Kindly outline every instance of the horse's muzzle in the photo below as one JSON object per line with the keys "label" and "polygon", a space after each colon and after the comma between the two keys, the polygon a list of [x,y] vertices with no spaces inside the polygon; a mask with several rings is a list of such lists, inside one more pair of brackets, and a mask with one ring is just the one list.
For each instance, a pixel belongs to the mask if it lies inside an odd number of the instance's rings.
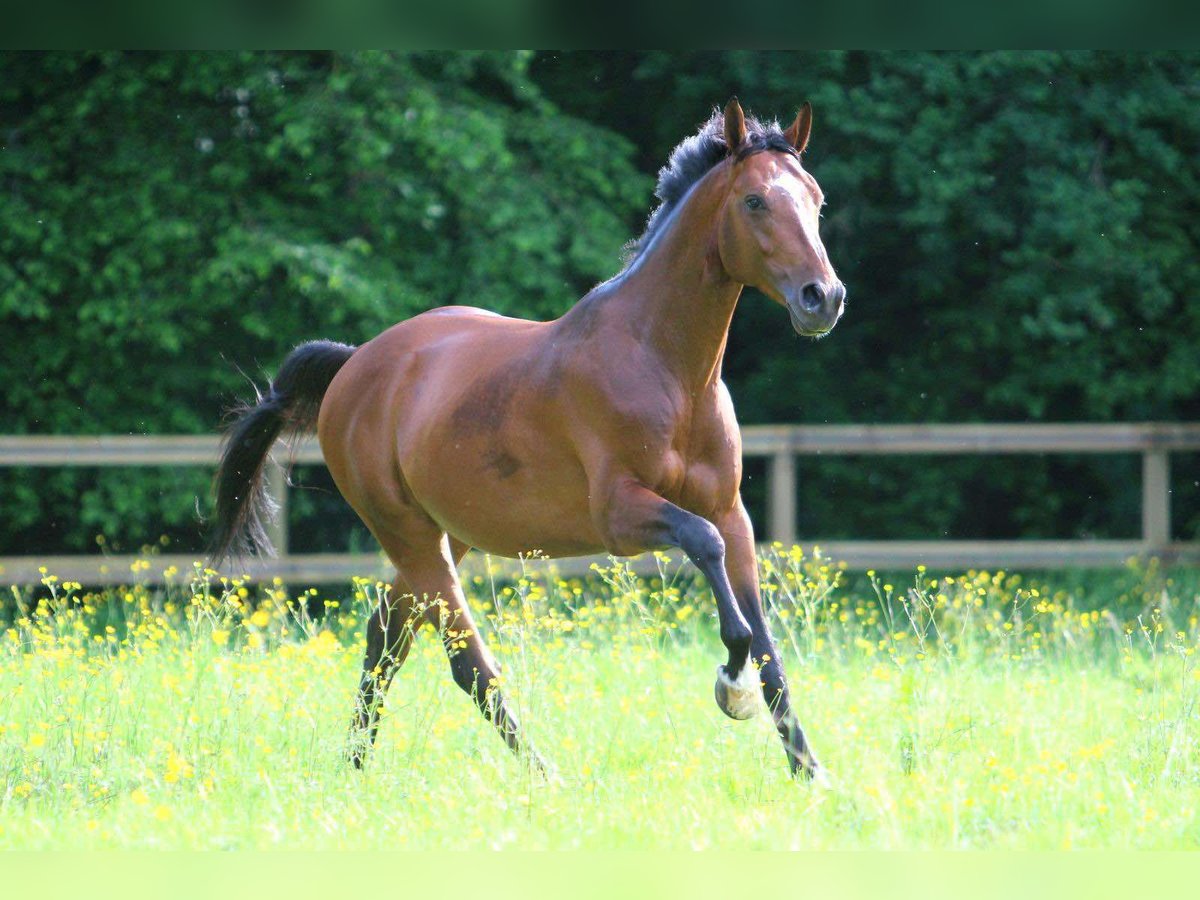
{"label": "horse's muzzle", "polygon": [[793,327],[797,333],[806,336],[821,336],[829,332],[836,325],[844,310],[846,291],[844,284],[839,280],[828,282],[810,282],[798,291],[788,292],[785,299]]}

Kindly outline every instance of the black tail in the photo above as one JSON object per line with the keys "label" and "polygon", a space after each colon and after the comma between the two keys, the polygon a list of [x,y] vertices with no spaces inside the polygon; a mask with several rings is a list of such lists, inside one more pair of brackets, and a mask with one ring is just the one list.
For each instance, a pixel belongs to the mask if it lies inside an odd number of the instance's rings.
{"label": "black tail", "polygon": [[334,377],[354,352],[354,347],[328,341],[314,341],[299,346],[288,355],[266,394],[260,395],[256,405],[241,408],[225,435],[221,459],[215,482],[216,506],[215,529],[210,542],[209,557],[214,566],[229,557],[255,554],[274,555],[265,527],[277,510],[277,505],[264,489],[263,476],[267,455],[280,435],[296,435],[311,431],[315,425],[323,397]]}

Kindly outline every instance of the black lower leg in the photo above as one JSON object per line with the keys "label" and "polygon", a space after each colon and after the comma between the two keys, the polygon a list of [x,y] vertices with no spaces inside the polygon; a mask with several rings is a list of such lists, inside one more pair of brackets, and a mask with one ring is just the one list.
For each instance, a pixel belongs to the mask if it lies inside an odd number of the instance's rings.
{"label": "black lower leg", "polygon": [[448,649],[453,677],[457,685],[471,697],[482,714],[497,730],[507,746],[514,754],[519,755],[524,751],[528,759],[535,769],[545,775],[553,771],[534,748],[522,742],[519,723],[507,706],[500,690],[495,683],[497,676],[481,647],[470,645],[456,652]]}
{"label": "black lower leg", "polygon": [[520,752],[519,726],[515,718],[511,715],[495,682],[496,674],[469,647],[456,651],[449,648],[451,670],[455,683],[470,696],[482,714],[496,728],[509,748],[514,752]]}
{"label": "black lower leg", "polygon": [[752,656],[760,664],[759,677],[762,684],[763,697],[770,712],[783,744],[791,773],[795,775],[798,771],[809,778],[815,775],[819,765],[808,744],[798,718],[792,708],[787,679],[776,649],[760,613],[752,609],[748,616],[754,631]]}
{"label": "black lower leg", "polygon": [[350,759],[359,769],[364,763],[366,754],[374,743],[378,732],[380,708],[395,667],[402,658],[411,639],[410,624],[399,610],[387,604],[382,604],[368,619],[367,632],[367,645],[362,676],[357,696],[351,743]]}
{"label": "black lower leg", "polygon": [[751,647],[752,631],[736,601],[725,568],[725,544],[717,528],[705,519],[673,506],[668,516],[671,543],[681,548],[693,563],[705,576],[713,592],[717,607],[721,639],[728,652],[726,671],[730,679],[736,679],[748,661]]}

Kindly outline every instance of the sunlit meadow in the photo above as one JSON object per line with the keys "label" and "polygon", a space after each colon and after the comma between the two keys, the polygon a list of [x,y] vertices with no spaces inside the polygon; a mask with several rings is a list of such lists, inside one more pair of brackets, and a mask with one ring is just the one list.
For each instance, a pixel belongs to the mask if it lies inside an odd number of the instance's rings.
{"label": "sunlit meadow", "polygon": [[503,684],[532,741],[558,771],[548,780],[511,755],[452,681],[440,641],[425,629],[389,695],[376,754],[364,773],[342,762],[362,654],[364,617],[383,586],[358,580],[350,597],[247,586],[198,568],[164,590],[143,585],[91,594],[48,573],[42,586],[7,597],[0,652],[0,848],[1038,848],[1194,848],[1200,844],[1197,716],[1200,595],[1154,568],[1130,568],[1102,598],[1083,588],[1047,587],[1012,574],[975,572],[951,579],[918,570],[904,582],[849,575],[830,561],[778,547],[762,561],[765,597],[806,730],[834,779],[827,791],[791,780],[767,712],[749,723],[726,720],[711,699],[715,666],[722,659],[709,592],[662,557],[659,578],[640,579],[619,565],[580,580],[559,579],[546,562],[531,562],[519,581],[476,575],[466,584],[475,612],[504,668]]}

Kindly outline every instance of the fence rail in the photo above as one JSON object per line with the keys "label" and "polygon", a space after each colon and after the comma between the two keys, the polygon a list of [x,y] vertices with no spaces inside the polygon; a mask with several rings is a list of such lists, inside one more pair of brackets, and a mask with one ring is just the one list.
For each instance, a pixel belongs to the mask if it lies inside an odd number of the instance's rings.
{"label": "fence rail", "polygon": [[[1006,567],[1037,568],[1119,565],[1132,556],[1155,556],[1174,564],[1200,565],[1200,542],[1173,542],[1170,525],[1170,453],[1200,451],[1200,423],[1141,423],[1133,424],[1010,424],[940,425],[750,426],[743,429],[743,455],[768,458],[767,539],[793,545],[797,540],[797,456],[869,454],[960,454],[1139,453],[1142,458],[1142,535],[1136,540],[978,541],[802,541],[821,546],[824,553],[855,568],[904,568],[922,564],[935,568]],[[213,466],[218,458],[218,436],[0,436],[0,466]],[[0,557],[0,585],[37,582],[42,565],[61,578],[95,584],[140,580],[161,581],[172,568],[185,578],[196,556],[169,555],[156,558],[150,569],[134,573],[135,558],[90,556]],[[273,492],[282,506],[273,536],[280,557],[246,564],[246,573],[256,578],[279,577],[298,582],[338,581],[354,575],[384,574],[383,557],[369,554],[287,554],[286,479],[282,468],[273,464],[270,474]],[[306,465],[323,462],[317,442],[308,438],[293,448],[277,448],[277,458]],[[587,570],[594,556],[554,562],[565,575]],[[482,568],[484,560],[467,558],[467,568]],[[651,563],[640,559],[634,566],[645,570]]]}

